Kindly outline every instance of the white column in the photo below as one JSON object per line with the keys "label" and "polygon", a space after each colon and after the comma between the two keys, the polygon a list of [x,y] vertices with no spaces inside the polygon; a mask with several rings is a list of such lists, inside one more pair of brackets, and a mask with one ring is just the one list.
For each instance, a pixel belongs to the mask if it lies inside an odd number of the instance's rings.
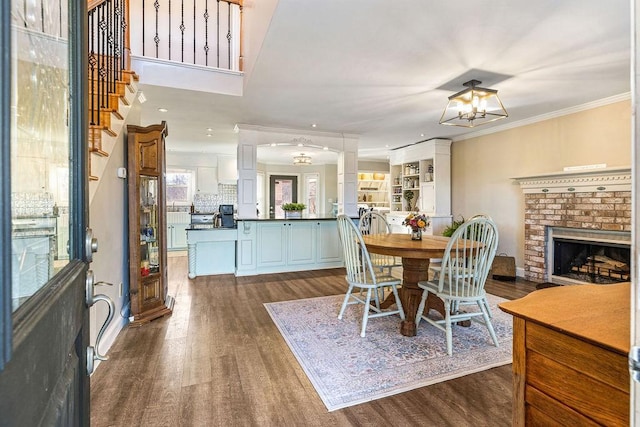
{"label": "white column", "polygon": [[239,130],[239,139],[237,151],[238,179],[238,185],[237,189],[238,199],[238,217],[244,219],[250,219],[257,218],[257,143],[255,138],[252,138],[250,134],[242,130]]}
{"label": "white column", "polygon": [[355,139],[344,139],[342,151],[339,153],[338,162],[338,212],[353,217],[357,216],[358,211],[357,206],[357,183],[358,161],[358,141]]}

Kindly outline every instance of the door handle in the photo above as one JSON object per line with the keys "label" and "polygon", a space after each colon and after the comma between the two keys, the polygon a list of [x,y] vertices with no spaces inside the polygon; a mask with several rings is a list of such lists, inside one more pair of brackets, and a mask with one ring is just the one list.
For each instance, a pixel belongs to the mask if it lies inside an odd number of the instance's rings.
{"label": "door handle", "polygon": [[85,256],[87,262],[92,262],[93,254],[98,251],[98,243],[97,239],[93,237],[93,233],[91,228],[87,228],[85,236]]}
{"label": "door handle", "polygon": [[96,339],[95,346],[87,346],[87,374],[90,375],[94,372],[96,360],[106,361],[109,358],[99,352],[99,346],[103,335],[113,319],[115,310],[115,306],[112,300],[107,296],[103,294],[93,295],[94,287],[98,285],[106,285],[113,286],[109,283],[100,281],[95,283],[94,279],[94,275],[92,270],[88,270],[86,276],[85,284],[86,288],[86,303],[88,307],[93,306],[96,302],[101,301],[105,302],[108,306],[109,310],[107,317],[105,321],[100,329]]}

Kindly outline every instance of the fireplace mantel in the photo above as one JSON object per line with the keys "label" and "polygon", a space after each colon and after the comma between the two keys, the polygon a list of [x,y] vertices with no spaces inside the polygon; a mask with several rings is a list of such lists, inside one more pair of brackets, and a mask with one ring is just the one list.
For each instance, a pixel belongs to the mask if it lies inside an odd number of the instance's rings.
{"label": "fireplace mantel", "polygon": [[573,171],[569,171],[512,178],[519,183],[525,194],[536,193],[557,193],[580,192],[601,192],[630,191],[632,182],[631,177],[631,167],[613,167],[611,168],[588,169]]}

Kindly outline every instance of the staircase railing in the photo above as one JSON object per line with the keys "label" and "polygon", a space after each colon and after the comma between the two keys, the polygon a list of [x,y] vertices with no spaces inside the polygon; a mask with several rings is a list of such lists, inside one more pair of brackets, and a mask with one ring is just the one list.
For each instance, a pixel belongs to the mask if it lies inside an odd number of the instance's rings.
{"label": "staircase railing", "polygon": [[133,23],[131,31],[132,45],[132,52],[137,55],[178,62],[237,71],[243,70],[242,46],[242,0],[140,0],[136,8],[131,8],[131,19]]}
{"label": "staircase railing", "polygon": [[129,69],[129,63],[128,0],[88,0],[88,31],[89,93],[90,125],[98,127],[102,125],[101,113],[117,107],[114,103],[112,95],[118,95],[120,90],[119,83],[123,81],[123,70]]}

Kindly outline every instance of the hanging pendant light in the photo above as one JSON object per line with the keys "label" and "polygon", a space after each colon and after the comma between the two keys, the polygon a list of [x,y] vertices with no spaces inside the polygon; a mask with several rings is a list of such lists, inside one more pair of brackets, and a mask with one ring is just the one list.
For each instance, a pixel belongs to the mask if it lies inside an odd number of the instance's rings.
{"label": "hanging pendant light", "polygon": [[293,164],[296,165],[311,165],[311,157],[306,155],[302,153],[298,156],[294,156],[293,159]]}
{"label": "hanging pendant light", "polygon": [[468,88],[448,97],[449,100],[439,122],[439,124],[466,127],[471,128],[508,117],[508,114],[497,94],[497,90],[478,87],[482,82],[477,80],[471,80],[462,84]]}

